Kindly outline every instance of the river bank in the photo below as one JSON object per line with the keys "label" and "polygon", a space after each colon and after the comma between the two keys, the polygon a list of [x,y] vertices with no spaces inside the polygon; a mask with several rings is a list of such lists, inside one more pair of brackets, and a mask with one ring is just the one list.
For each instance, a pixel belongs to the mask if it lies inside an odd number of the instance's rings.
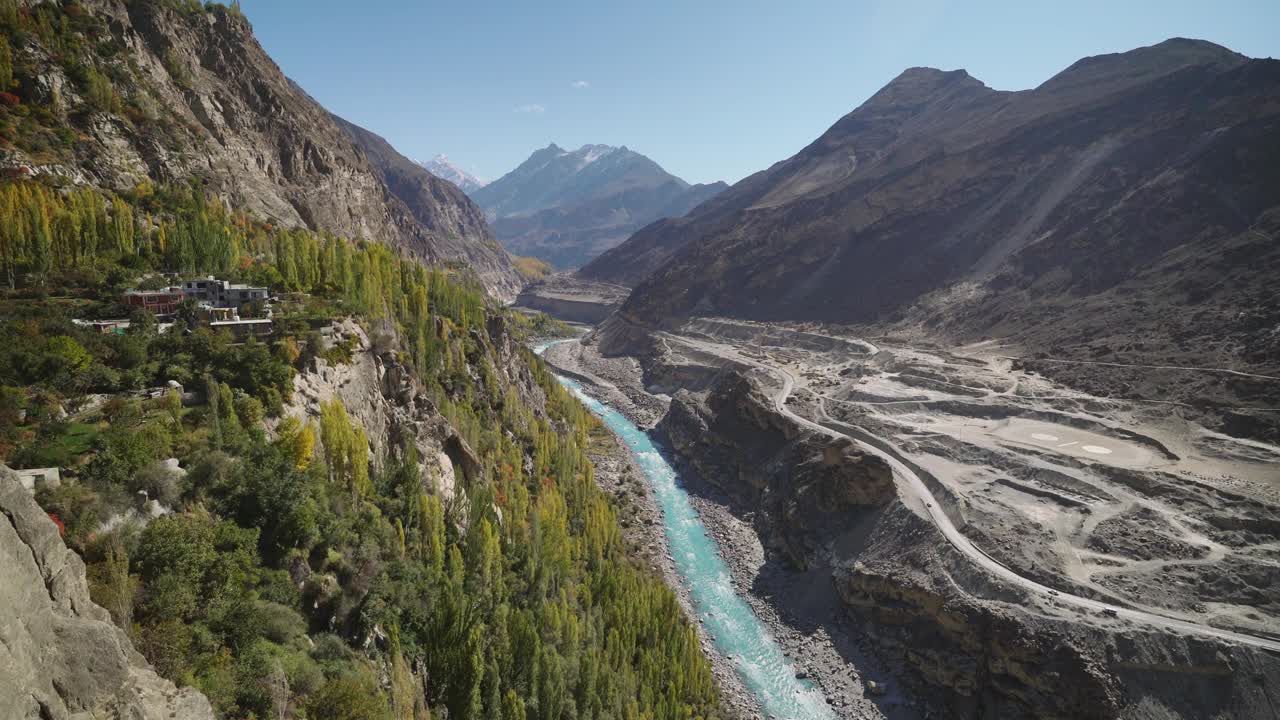
{"label": "river bank", "polygon": [[615,408],[637,426],[650,431],[666,413],[670,402],[669,397],[650,394],[645,390],[640,365],[631,357],[605,358],[579,338],[571,342],[560,343],[549,346],[543,355],[544,359],[563,373],[590,385],[593,395]]}
{"label": "river bank", "polygon": [[664,530],[661,509],[644,479],[643,472],[632,454],[612,431],[605,429],[609,437],[594,439],[588,453],[594,467],[596,483],[614,498],[618,505],[623,535],[631,554],[663,577],[664,582],[675,592],[684,611],[694,622],[704,654],[711,660],[713,673],[721,690],[723,707],[729,717],[739,720],[758,720],[765,717],[759,702],[742,681],[731,660],[721,653],[703,624],[696,621],[698,616],[689,592],[676,570],[669,543]]}
{"label": "river bank", "polygon": [[[851,719],[918,717],[917,713],[886,679],[888,674],[875,667],[847,630],[827,569],[798,573],[771,560],[751,523],[750,511],[742,508],[732,509],[728,500],[711,486],[686,472],[680,483],[690,491],[689,499],[729,571],[733,587],[795,665],[797,677],[806,679],[820,689],[833,715]],[[593,349],[575,341],[550,347],[544,357],[556,368],[577,379],[597,398],[607,402],[639,427],[653,427],[666,411],[667,399],[644,392],[640,369],[633,359],[601,358]],[[726,667],[736,680],[738,673],[712,643],[709,654],[715,660],[719,677]],[[673,587],[680,587],[688,603],[687,593],[678,581]],[[665,537],[645,541],[666,543]],[[663,574],[672,572],[669,560]],[[875,697],[868,694],[868,687],[875,689]]]}
{"label": "river bank", "polygon": [[[677,571],[663,523],[663,514],[638,462],[623,440],[606,425],[600,437],[593,437],[589,450],[597,484],[617,501],[624,539],[633,556],[662,576],[665,583],[675,592],[685,614],[693,620],[705,656],[711,661],[713,673],[721,690],[723,711],[733,720],[760,720],[766,717],[758,699],[745,685],[732,660],[721,653],[704,624],[697,621],[698,616],[692,597]],[[590,388],[592,394],[608,402],[631,419],[638,409],[627,397],[598,377],[581,373],[575,363],[565,361],[568,356],[556,350],[572,343],[549,345],[542,354],[555,371],[577,379]]]}

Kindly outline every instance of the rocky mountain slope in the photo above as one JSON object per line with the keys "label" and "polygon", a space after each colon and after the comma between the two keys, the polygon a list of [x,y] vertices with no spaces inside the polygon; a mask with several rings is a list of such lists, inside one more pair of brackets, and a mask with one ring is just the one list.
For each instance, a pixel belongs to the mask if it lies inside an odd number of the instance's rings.
{"label": "rocky mountain slope", "polygon": [[472,193],[476,201],[484,208],[496,235],[513,253],[537,257],[561,268],[576,267],[626,239],[635,230],[662,217],[679,217],[726,188],[723,183],[692,185],[668,173],[650,159],[625,147],[586,145],[572,152],[553,144],[536,152],[509,174]]}
{"label": "rocky mountain slope", "polygon": [[64,545],[56,526],[8,467],[0,465],[0,574],[6,579],[0,585],[0,607],[6,609],[0,617],[0,704],[6,718],[76,718],[125,717],[152,720],[179,718],[186,720],[213,720],[215,715],[207,699],[192,688],[177,689],[173,683],[158,676],[134,648],[125,633],[113,623],[108,612],[91,601],[82,559]]}
{"label": "rocky mountain slope", "polygon": [[455,185],[437,177],[401,154],[382,137],[333,115],[335,120],[365,155],[384,184],[410,211],[414,217],[431,235],[433,248],[442,258],[462,260],[473,268],[484,284],[499,298],[510,300],[520,290],[520,280],[506,251],[493,238],[484,220],[482,211]]}
{"label": "rocky mountain slope", "polygon": [[581,271],[587,278],[634,284],[655,268],[622,309],[627,316],[651,327],[694,314],[877,325],[963,340],[997,337],[1062,358],[1279,370],[1274,352],[1280,307],[1272,278],[1278,266],[1274,212],[1280,205],[1276,136],[1280,130],[1280,61],[1250,59],[1206,42],[1174,39],[1152,47],[1081,60],[1032,91],[994,91],[962,71],[909,69],[795,156],[746,179],[684,218],[656,223]]}
{"label": "rocky mountain slope", "polygon": [[440,154],[427,161],[420,161],[416,163],[438,178],[451,182],[465,192],[469,194],[485,186],[487,181],[479,178],[455,164],[446,155]]}
{"label": "rocky mountain slope", "polygon": [[[484,243],[483,231],[447,193],[429,205],[407,205],[383,184],[376,169],[321,106],[290,82],[257,42],[249,22],[237,12],[216,6],[196,9],[159,1],[86,0],[65,6],[30,1],[18,3],[46,19],[50,31],[27,35],[25,44],[12,48],[15,67],[34,81],[19,90],[21,98],[51,112],[26,113],[29,119],[8,135],[2,166],[17,174],[62,176],[74,182],[114,189],[131,188],[144,181],[175,181],[199,178],[230,202],[274,223],[379,240],[407,248],[432,261],[469,260],[477,253],[482,267],[493,253]],[[514,294],[491,279],[491,292]],[[514,277],[508,266],[494,271]]]}

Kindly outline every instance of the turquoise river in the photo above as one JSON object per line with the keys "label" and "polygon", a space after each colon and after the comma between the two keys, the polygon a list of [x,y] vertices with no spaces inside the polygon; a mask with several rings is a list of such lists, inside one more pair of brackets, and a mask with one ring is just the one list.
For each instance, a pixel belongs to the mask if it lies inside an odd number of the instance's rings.
{"label": "turquoise river", "polygon": [[[796,678],[796,671],[766,627],[735,589],[714,540],[709,537],[685,489],[679,484],[676,471],[659,451],[649,436],[618,411],[588,395],[574,379],[557,376],[590,410],[604,421],[629,448],[643,472],[662,512],[666,537],[675,568],[693,603],[695,612],[721,654],[730,659],[747,688],[754,694],[766,717],[790,720],[834,720],[834,714],[819,691],[810,682]],[[534,349],[540,354],[552,343],[546,343]]]}

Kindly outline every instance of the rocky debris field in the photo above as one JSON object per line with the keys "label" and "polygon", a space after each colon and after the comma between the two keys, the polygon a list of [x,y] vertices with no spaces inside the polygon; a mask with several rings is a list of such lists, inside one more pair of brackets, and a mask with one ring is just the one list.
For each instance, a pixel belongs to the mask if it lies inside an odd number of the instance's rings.
{"label": "rocky debris field", "polygon": [[[948,350],[876,341],[874,353],[849,351],[848,339],[833,335],[826,347],[810,341],[800,348],[790,338],[820,331],[795,329],[785,338],[775,326],[758,331],[753,324],[702,320],[667,341],[675,349],[686,336],[699,360],[719,346],[734,349],[728,354],[787,371],[796,381],[789,406],[816,421],[852,425],[880,438],[932,478],[981,548],[1006,566],[1059,590],[1220,627],[1279,634],[1280,620],[1273,598],[1280,597],[1280,569],[1275,554],[1280,535],[1280,447],[1210,431],[1163,406],[1088,395],[1026,370],[982,346]],[[716,326],[735,329],[715,334]]]}
{"label": "rocky debris field", "polygon": [[[865,644],[865,654],[840,653],[863,683],[882,667],[891,689],[918,687],[926,697],[944,697],[958,709],[996,702],[1006,717],[1207,717],[1231,707],[1236,717],[1275,717],[1255,680],[1220,683],[1232,667],[1257,667],[1249,677],[1271,677],[1266,654],[1214,634],[1219,627],[1269,643],[1279,629],[1273,599],[1280,596],[1277,536],[1280,447],[1204,427],[1164,405],[1090,395],[1016,366],[1006,354],[981,345],[957,348],[848,336],[816,325],[782,326],[702,318],[672,332],[645,331],[616,316],[583,343],[562,347],[577,368],[608,368],[599,391],[634,409],[646,393],[671,409],[661,426],[665,434],[678,407],[704,407],[700,446],[724,446],[723,458],[704,461],[689,477],[703,477],[716,489],[752,486],[755,506],[699,493],[700,510],[761,616],[778,620],[778,636],[787,644],[789,629],[812,642],[826,642],[807,613],[834,580],[843,606],[821,611],[827,633],[847,618]],[[787,473],[761,468],[759,480],[729,460],[758,452],[760,440],[710,423],[728,414],[768,428],[770,409],[717,402],[725,373],[751,379],[763,396],[784,396],[788,410],[836,432],[872,439],[922,476],[936,501],[980,552],[1043,590],[1029,594],[998,581],[944,542],[926,518],[937,510],[903,492],[882,509],[850,515],[845,524],[814,525],[802,494],[771,510],[771,493],[789,493]],[[819,661],[810,671],[837,705],[857,683],[824,675]],[[1129,617],[1060,601],[1060,594],[1138,613]],[[910,705],[881,703],[876,712],[906,712]],[[1145,626],[1143,616],[1187,624]],[[638,357],[600,358],[597,348]],[[682,459],[705,457],[705,452],[676,450]],[[1183,678],[1177,684],[1159,680],[1168,672]]]}

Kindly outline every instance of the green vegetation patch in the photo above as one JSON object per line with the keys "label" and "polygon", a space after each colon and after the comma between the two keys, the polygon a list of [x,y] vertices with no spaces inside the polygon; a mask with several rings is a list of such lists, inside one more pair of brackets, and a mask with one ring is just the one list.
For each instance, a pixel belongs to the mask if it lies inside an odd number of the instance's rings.
{"label": "green vegetation patch", "polygon": [[[518,315],[493,305],[469,275],[423,265],[382,245],[272,227],[225,208],[196,185],[143,187],[115,196],[88,190],[62,191],[26,181],[0,184],[0,265],[7,288],[0,297],[0,333],[15,340],[0,347],[0,450],[8,460],[72,466],[68,482],[37,496],[88,564],[92,593],[163,676],[205,692],[223,717],[392,718],[710,718],[719,716],[718,692],[695,633],[668,586],[629,557],[612,502],[596,485],[587,449],[602,438],[600,425],[515,338],[567,330],[544,318]],[[319,330],[336,314],[354,316],[370,329],[375,353],[399,362],[445,421],[438,433],[458,488],[443,493],[437,457],[419,458],[415,438],[381,438],[376,455],[366,430],[339,400],[326,401],[317,418],[281,417],[295,374],[317,357],[339,364],[355,359],[355,340],[326,340]],[[205,273],[269,286],[290,299],[276,308],[271,338],[241,342],[199,326],[187,333],[190,307],[180,308],[168,333],[149,313],[120,307],[119,292],[131,286],[157,287]],[[72,320],[117,317],[129,312],[126,332],[102,334]],[[92,417],[67,418],[89,392],[109,395]],[[152,519],[152,500],[171,512]],[[187,397],[165,385],[180,382]]]}

